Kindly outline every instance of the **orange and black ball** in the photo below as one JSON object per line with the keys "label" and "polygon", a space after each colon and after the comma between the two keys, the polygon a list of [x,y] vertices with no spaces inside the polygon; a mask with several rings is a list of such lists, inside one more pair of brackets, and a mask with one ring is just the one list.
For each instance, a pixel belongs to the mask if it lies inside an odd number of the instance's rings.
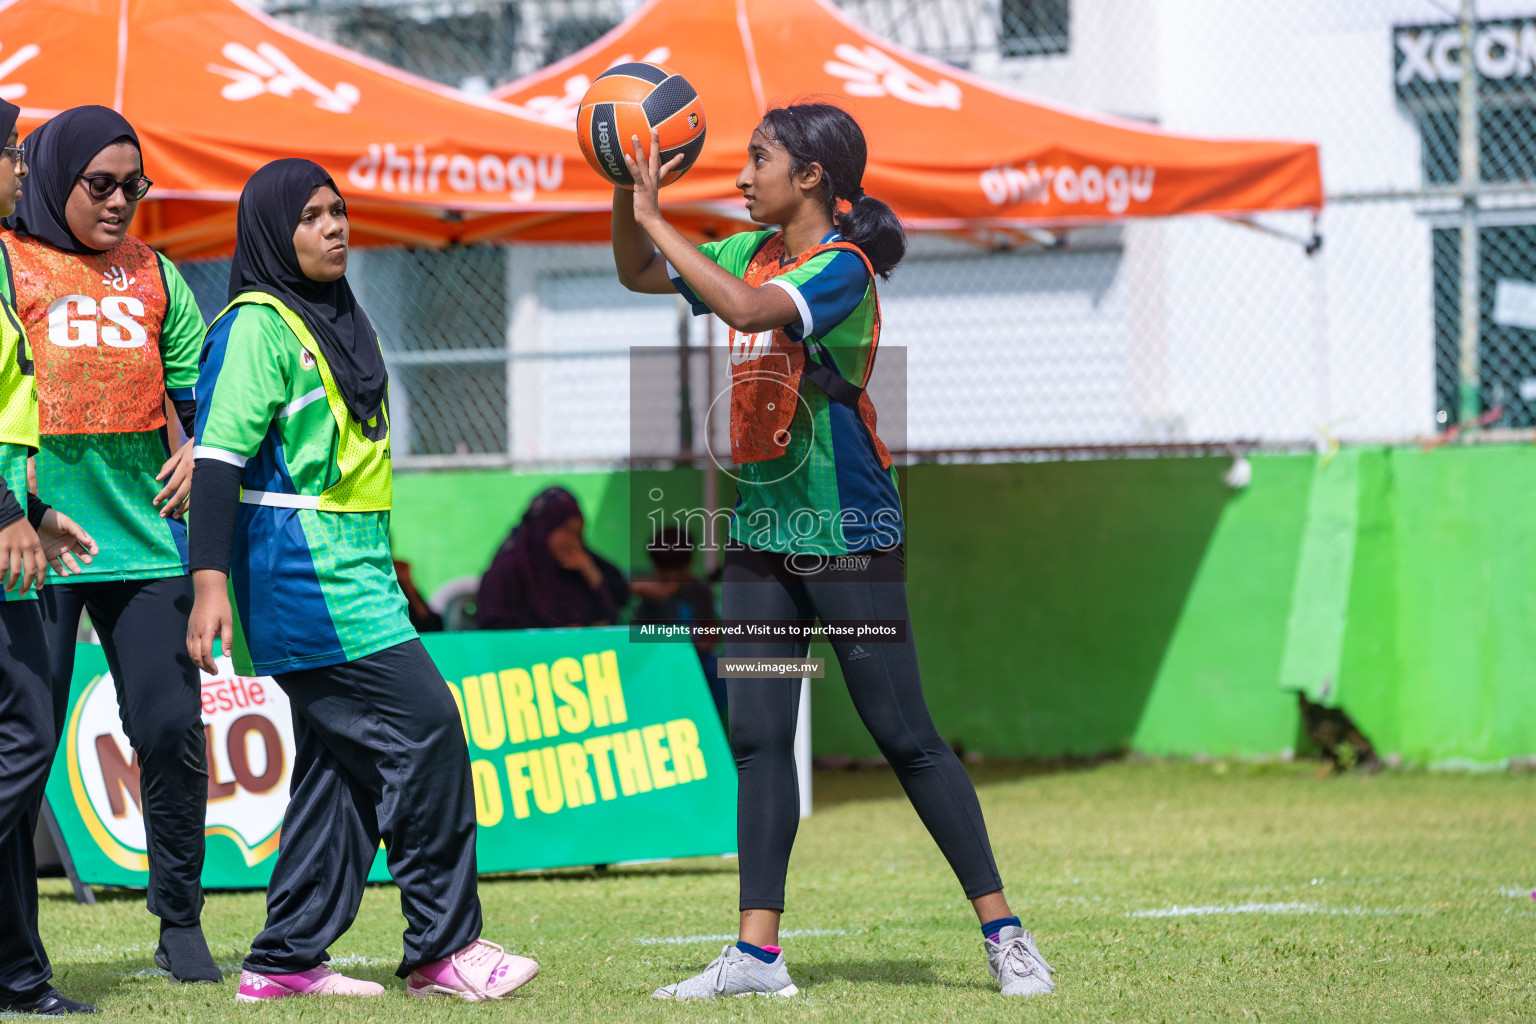
{"label": "orange and black ball", "polygon": [[661,166],[679,154],[684,156],[682,163],[661,181],[664,186],[680,178],[696,160],[706,139],[703,106],[691,83],[670,68],[656,64],[633,62],[617,65],[597,78],[582,98],[577,120],[578,141],[588,163],[602,176],[620,187],[632,188],[634,183],[622,156],[624,152],[633,153],[632,137],[639,136],[643,150],[649,152],[651,130],[658,131]]}

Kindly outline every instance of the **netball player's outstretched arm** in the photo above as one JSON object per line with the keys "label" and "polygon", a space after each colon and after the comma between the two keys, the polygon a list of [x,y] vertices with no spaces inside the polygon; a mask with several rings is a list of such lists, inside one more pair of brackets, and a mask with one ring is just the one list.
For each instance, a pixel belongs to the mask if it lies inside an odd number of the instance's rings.
{"label": "netball player's outstretched arm", "polygon": [[669,263],[703,303],[730,327],[742,332],[770,330],[796,322],[800,315],[792,297],[780,288],[754,288],[718,265],[666,221],[659,208],[659,184],[682,158],[678,156],[663,167],[659,161],[659,137],[653,132],[648,156],[638,136],[633,137],[634,153],[623,155],[635,185],[627,201],[615,190],[613,243],[620,280],[633,291],[664,293],[675,291],[665,267]]}

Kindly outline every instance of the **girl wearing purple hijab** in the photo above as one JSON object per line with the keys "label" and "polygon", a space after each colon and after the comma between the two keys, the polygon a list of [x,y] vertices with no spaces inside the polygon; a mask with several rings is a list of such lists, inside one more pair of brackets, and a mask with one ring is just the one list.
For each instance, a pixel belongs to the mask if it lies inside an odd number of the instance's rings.
{"label": "girl wearing purple hijab", "polygon": [[629,588],[620,570],[588,549],[583,541],[584,519],[576,498],[568,491],[555,485],[537,495],[521,520],[497,552],[482,579],[478,597],[477,621],[481,629],[526,629],[582,627],[614,624],[628,599]]}

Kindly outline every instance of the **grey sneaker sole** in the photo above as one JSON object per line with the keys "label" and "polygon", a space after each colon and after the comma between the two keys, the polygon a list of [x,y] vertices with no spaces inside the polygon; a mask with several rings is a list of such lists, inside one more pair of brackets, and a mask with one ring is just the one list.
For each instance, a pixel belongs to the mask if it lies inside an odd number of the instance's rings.
{"label": "grey sneaker sole", "polygon": [[[797,986],[791,984],[782,989],[771,991],[734,993],[733,996],[738,998],[755,996],[774,997],[772,996],[791,997],[798,995],[799,991]],[[663,988],[658,988],[653,994],[653,998],[671,1001],[689,1001],[706,998],[719,998],[717,997],[690,997],[680,998]]]}

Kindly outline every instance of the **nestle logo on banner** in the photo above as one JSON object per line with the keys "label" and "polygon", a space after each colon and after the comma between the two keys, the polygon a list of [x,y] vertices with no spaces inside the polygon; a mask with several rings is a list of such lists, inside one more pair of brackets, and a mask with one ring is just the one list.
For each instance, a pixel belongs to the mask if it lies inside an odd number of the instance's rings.
{"label": "nestle logo on banner", "polygon": [[393,143],[369,144],[367,154],[357,158],[348,169],[347,180],[354,187],[365,190],[418,195],[438,195],[445,191],[462,194],[478,192],[507,194],[513,202],[533,201],[538,191],[551,192],[559,190],[563,183],[563,155],[540,155],[536,157],[520,154],[504,160],[489,153],[476,158],[463,154],[428,153],[423,145],[414,145],[409,155],[400,152]]}
{"label": "nestle logo on banner", "polygon": [[[208,808],[205,831],[235,839],[247,864],[254,864],[275,853],[283,809],[287,803],[286,780],[293,742],[287,697],[269,680],[235,675],[227,659],[219,659],[220,675],[202,677],[201,701],[208,768]],[[121,728],[112,677],[108,673],[97,679],[75,703],[66,740],[71,790],[76,807],[104,853],[122,868],[147,871],[140,764]]]}
{"label": "nestle logo on banner", "polygon": [[[1395,81],[1399,97],[1406,100],[1431,99],[1453,102],[1464,64],[1463,43],[1460,28],[1453,24],[1394,26],[1394,57]],[[1480,77],[1497,90],[1499,82],[1524,92],[1536,69],[1536,18],[1479,21],[1473,36],[1472,62]]]}

